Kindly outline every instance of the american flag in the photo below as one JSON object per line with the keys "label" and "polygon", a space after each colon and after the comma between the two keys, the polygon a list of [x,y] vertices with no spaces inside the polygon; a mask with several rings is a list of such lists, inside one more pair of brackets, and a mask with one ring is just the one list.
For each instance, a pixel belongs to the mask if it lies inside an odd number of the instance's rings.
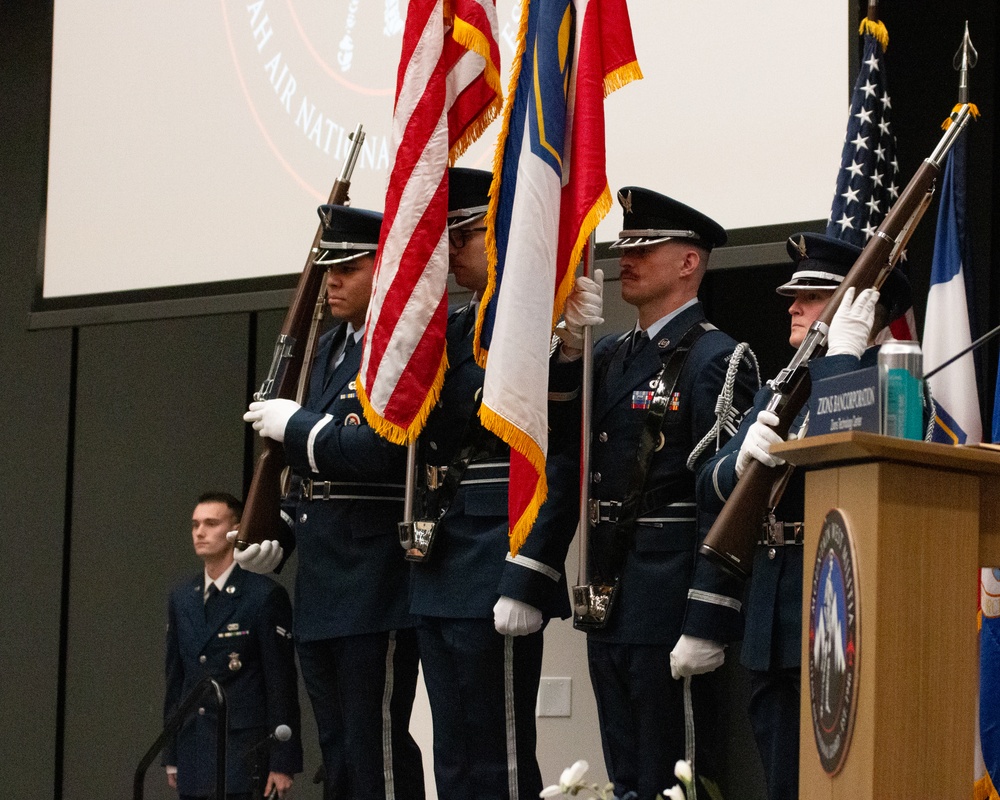
{"label": "american flag", "polygon": [[408,7],[396,88],[392,133],[393,152],[380,242],[376,256],[374,284],[366,321],[364,348],[357,388],[369,424],[392,442],[405,443],[415,439],[438,398],[446,369],[445,336],[447,317],[448,242],[447,237],[447,166],[475,140],[499,112],[502,104],[495,0],[411,0]]}
{"label": "american flag", "polygon": [[[864,41],[864,53],[852,95],[846,134],[836,189],[826,230],[827,234],[863,247],[872,236],[899,195],[899,167],[896,158],[896,140],[891,128],[891,102],[886,82],[885,50],[888,44],[888,33],[883,23],[866,19],[862,21],[860,32]],[[893,324],[892,333],[897,339],[916,339],[912,310]]]}
{"label": "american flag", "polygon": [[480,416],[484,425],[511,446],[509,498],[510,550],[515,555],[529,532],[546,495],[548,367],[552,331],[575,279],[574,272],[591,232],[612,206],[605,168],[604,97],[641,75],[636,59],[625,0],[524,0],[518,46],[494,169],[494,182],[487,218],[487,246],[490,257],[490,281],[478,314],[476,344],[477,357],[487,367]]}

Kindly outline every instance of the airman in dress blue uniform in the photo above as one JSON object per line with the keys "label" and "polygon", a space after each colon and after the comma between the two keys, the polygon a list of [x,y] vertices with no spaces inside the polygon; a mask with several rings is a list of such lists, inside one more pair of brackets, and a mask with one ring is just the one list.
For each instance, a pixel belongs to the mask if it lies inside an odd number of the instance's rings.
{"label": "airman in dress blue uniform", "polygon": [[[326,773],[327,796],[355,800],[386,798],[419,800],[425,796],[420,750],[408,731],[416,685],[418,662],[416,633],[409,612],[409,568],[399,544],[397,526],[402,517],[406,449],[388,442],[367,425],[355,388],[382,214],[343,206],[323,206],[318,210],[325,226],[321,239],[322,263],[327,265],[327,305],[340,324],[320,339],[310,378],[308,398],[303,408],[289,399],[253,403],[245,417],[263,435],[283,442],[287,461],[297,477],[285,512],[299,552],[295,592],[295,638],[301,668],[317,722]],[[285,549],[274,540],[238,553],[236,558],[249,561],[254,569],[271,569],[279,563]]]}
{"label": "airman in dress blue uniform", "polygon": [[[286,591],[270,578],[246,572],[235,565],[226,533],[238,524],[243,504],[226,493],[209,493],[200,497],[192,515],[192,536],[196,554],[204,560],[205,572],[175,588],[169,599],[166,650],[165,720],[169,719],[199,681],[210,674],[226,691],[228,715],[227,786],[228,797],[250,798],[254,766],[259,767],[260,789],[269,794],[274,788],[282,798],[292,784],[292,776],[302,770],[298,697],[291,628],[293,614]],[[213,703],[207,703],[187,721],[163,753],[169,782],[184,798],[207,797],[214,792],[217,712]],[[290,738],[257,748],[259,763],[249,751],[282,724],[292,729]]]}
{"label": "airman in dress blue uniform", "polygon": [[[604,337],[595,345],[590,487],[591,506],[590,569],[596,583],[618,586],[607,620],[600,626],[588,624],[588,659],[598,708],[606,766],[618,799],[633,791],[642,800],[650,800],[673,782],[673,765],[686,755],[684,697],[686,683],[692,692],[697,772],[710,778],[717,773],[717,677],[710,672],[723,663],[723,646],[740,635],[740,603],[726,580],[702,569],[694,492],[696,469],[735,431],[759,384],[752,353],[707,322],[697,294],[712,248],[726,242],[726,232],[710,218],[670,198],[640,187],[625,187],[617,194],[624,213],[623,231],[614,246],[620,253],[622,298],[638,309],[638,323],[629,334]],[[595,280],[580,277],[567,303],[565,320],[568,331],[592,323],[580,309],[600,307],[601,275]],[[580,383],[578,336],[554,357],[552,388],[569,395]],[[646,430],[652,399],[662,381],[666,408],[655,432]],[[641,493],[633,522],[624,532],[617,524],[629,494]],[[645,436],[652,452],[645,464],[638,454]],[[546,524],[544,506],[537,526]]]}
{"label": "airman in dress blue uniform", "polygon": [[[800,658],[803,556],[804,474],[793,471],[766,525],[762,519],[761,540],[756,549],[747,596],[745,632],[741,660],[750,673],[749,716],[763,764],[769,800],[793,800],[798,797]],[[878,331],[910,308],[910,286],[904,275],[895,268],[879,292],[849,293],[830,326],[827,355],[809,362],[810,377],[813,381],[876,365],[877,347],[866,348],[872,330]],[[803,233],[789,238],[787,249],[794,262],[792,278],[775,291],[792,298],[790,344],[796,348],[862,251],[850,243],[820,234]],[[749,458],[773,466],[783,462],[769,454],[770,445],[781,440],[771,428],[778,419],[765,410],[773,394],[769,387],[761,388],[737,435],[702,469],[698,481],[698,504],[714,516],[732,492]],[[794,433],[802,430],[807,418],[804,409],[790,427]]]}
{"label": "airman in dress blue uniform", "polygon": [[532,532],[516,557],[509,554],[508,521],[509,450],[497,437],[480,429],[477,414],[485,372],[473,358],[473,336],[478,298],[486,286],[487,274],[483,224],[492,176],[487,171],[453,168],[449,172],[450,269],[459,285],[476,293],[473,302],[450,313],[447,331],[448,368],[439,401],[418,441],[427,517],[438,520],[431,549],[413,567],[411,612],[417,617],[422,666],[433,718],[435,775],[438,796],[450,800],[501,800],[536,797],[543,786],[536,758],[535,704],[541,672],[543,627],[549,618],[569,616],[564,563],[573,528]]}

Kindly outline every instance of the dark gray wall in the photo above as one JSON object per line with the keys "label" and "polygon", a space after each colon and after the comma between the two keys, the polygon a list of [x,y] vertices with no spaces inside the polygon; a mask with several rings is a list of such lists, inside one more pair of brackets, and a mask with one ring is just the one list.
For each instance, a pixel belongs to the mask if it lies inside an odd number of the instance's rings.
{"label": "dark gray wall", "polygon": [[[0,558],[0,649],[4,680],[0,681],[0,783],[7,796],[19,798],[127,797],[136,761],[160,729],[162,643],[167,589],[177,580],[200,567],[190,552],[187,520],[196,494],[209,487],[242,492],[247,462],[245,432],[238,417],[268,360],[282,311],[167,319],[28,332],[28,317],[35,291],[45,193],[52,2],[0,4],[0,276],[0,375],[4,376],[0,405],[0,528],[6,535]],[[970,132],[970,187],[976,288],[976,326],[997,322],[1000,287],[993,275],[995,135],[995,3],[955,1],[929,19],[905,3],[886,4],[882,12],[890,31],[890,79],[903,173],[910,175],[938,138],[937,124],[954,100],[955,74],[949,66],[967,16],[982,59],[973,76],[974,96],[985,116]],[[784,305],[771,293],[783,266],[710,272],[703,294],[714,321],[755,346],[768,376],[787,358]],[[920,317],[927,288],[935,206],[913,242],[911,264]],[[736,721],[733,795],[751,794],[759,776],[742,720]],[[996,347],[984,351],[983,411],[991,409]],[[158,767],[148,780],[147,797],[168,797]],[[307,777],[317,764],[314,732],[307,726]],[[299,781],[297,797],[319,796],[307,781]],[[778,111],[794,124],[794,97]],[[612,303],[609,318],[626,318]]]}

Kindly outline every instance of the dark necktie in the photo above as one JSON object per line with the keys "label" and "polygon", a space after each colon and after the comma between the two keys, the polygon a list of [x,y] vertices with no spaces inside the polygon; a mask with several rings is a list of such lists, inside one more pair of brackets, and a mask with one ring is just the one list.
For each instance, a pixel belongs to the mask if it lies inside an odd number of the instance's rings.
{"label": "dark necktie", "polygon": [[331,358],[327,375],[330,376],[344,360],[356,344],[355,338],[352,333],[348,333],[344,342],[331,350],[330,357]]}
{"label": "dark necktie", "polygon": [[220,592],[216,584],[212,583],[209,587],[207,597],[204,604],[204,611],[206,620],[210,619],[213,612],[218,604]]}
{"label": "dark necktie", "polygon": [[635,358],[642,350],[649,341],[649,338],[645,331],[640,329],[633,333],[626,347],[626,353],[624,361],[625,367],[628,368]]}

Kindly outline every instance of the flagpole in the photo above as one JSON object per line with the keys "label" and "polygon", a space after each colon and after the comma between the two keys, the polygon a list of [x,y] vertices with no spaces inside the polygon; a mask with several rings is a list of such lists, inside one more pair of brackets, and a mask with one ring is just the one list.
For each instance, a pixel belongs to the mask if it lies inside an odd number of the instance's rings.
{"label": "flagpole", "polygon": [[[583,328],[583,343],[581,395],[581,456],[579,546],[579,569],[577,586],[586,586],[589,582],[589,546],[590,524],[589,501],[591,441],[592,394],[593,380],[593,334],[592,327],[588,325]],[[595,233],[591,231],[585,251],[582,270],[584,277],[592,278],[595,249]]]}

